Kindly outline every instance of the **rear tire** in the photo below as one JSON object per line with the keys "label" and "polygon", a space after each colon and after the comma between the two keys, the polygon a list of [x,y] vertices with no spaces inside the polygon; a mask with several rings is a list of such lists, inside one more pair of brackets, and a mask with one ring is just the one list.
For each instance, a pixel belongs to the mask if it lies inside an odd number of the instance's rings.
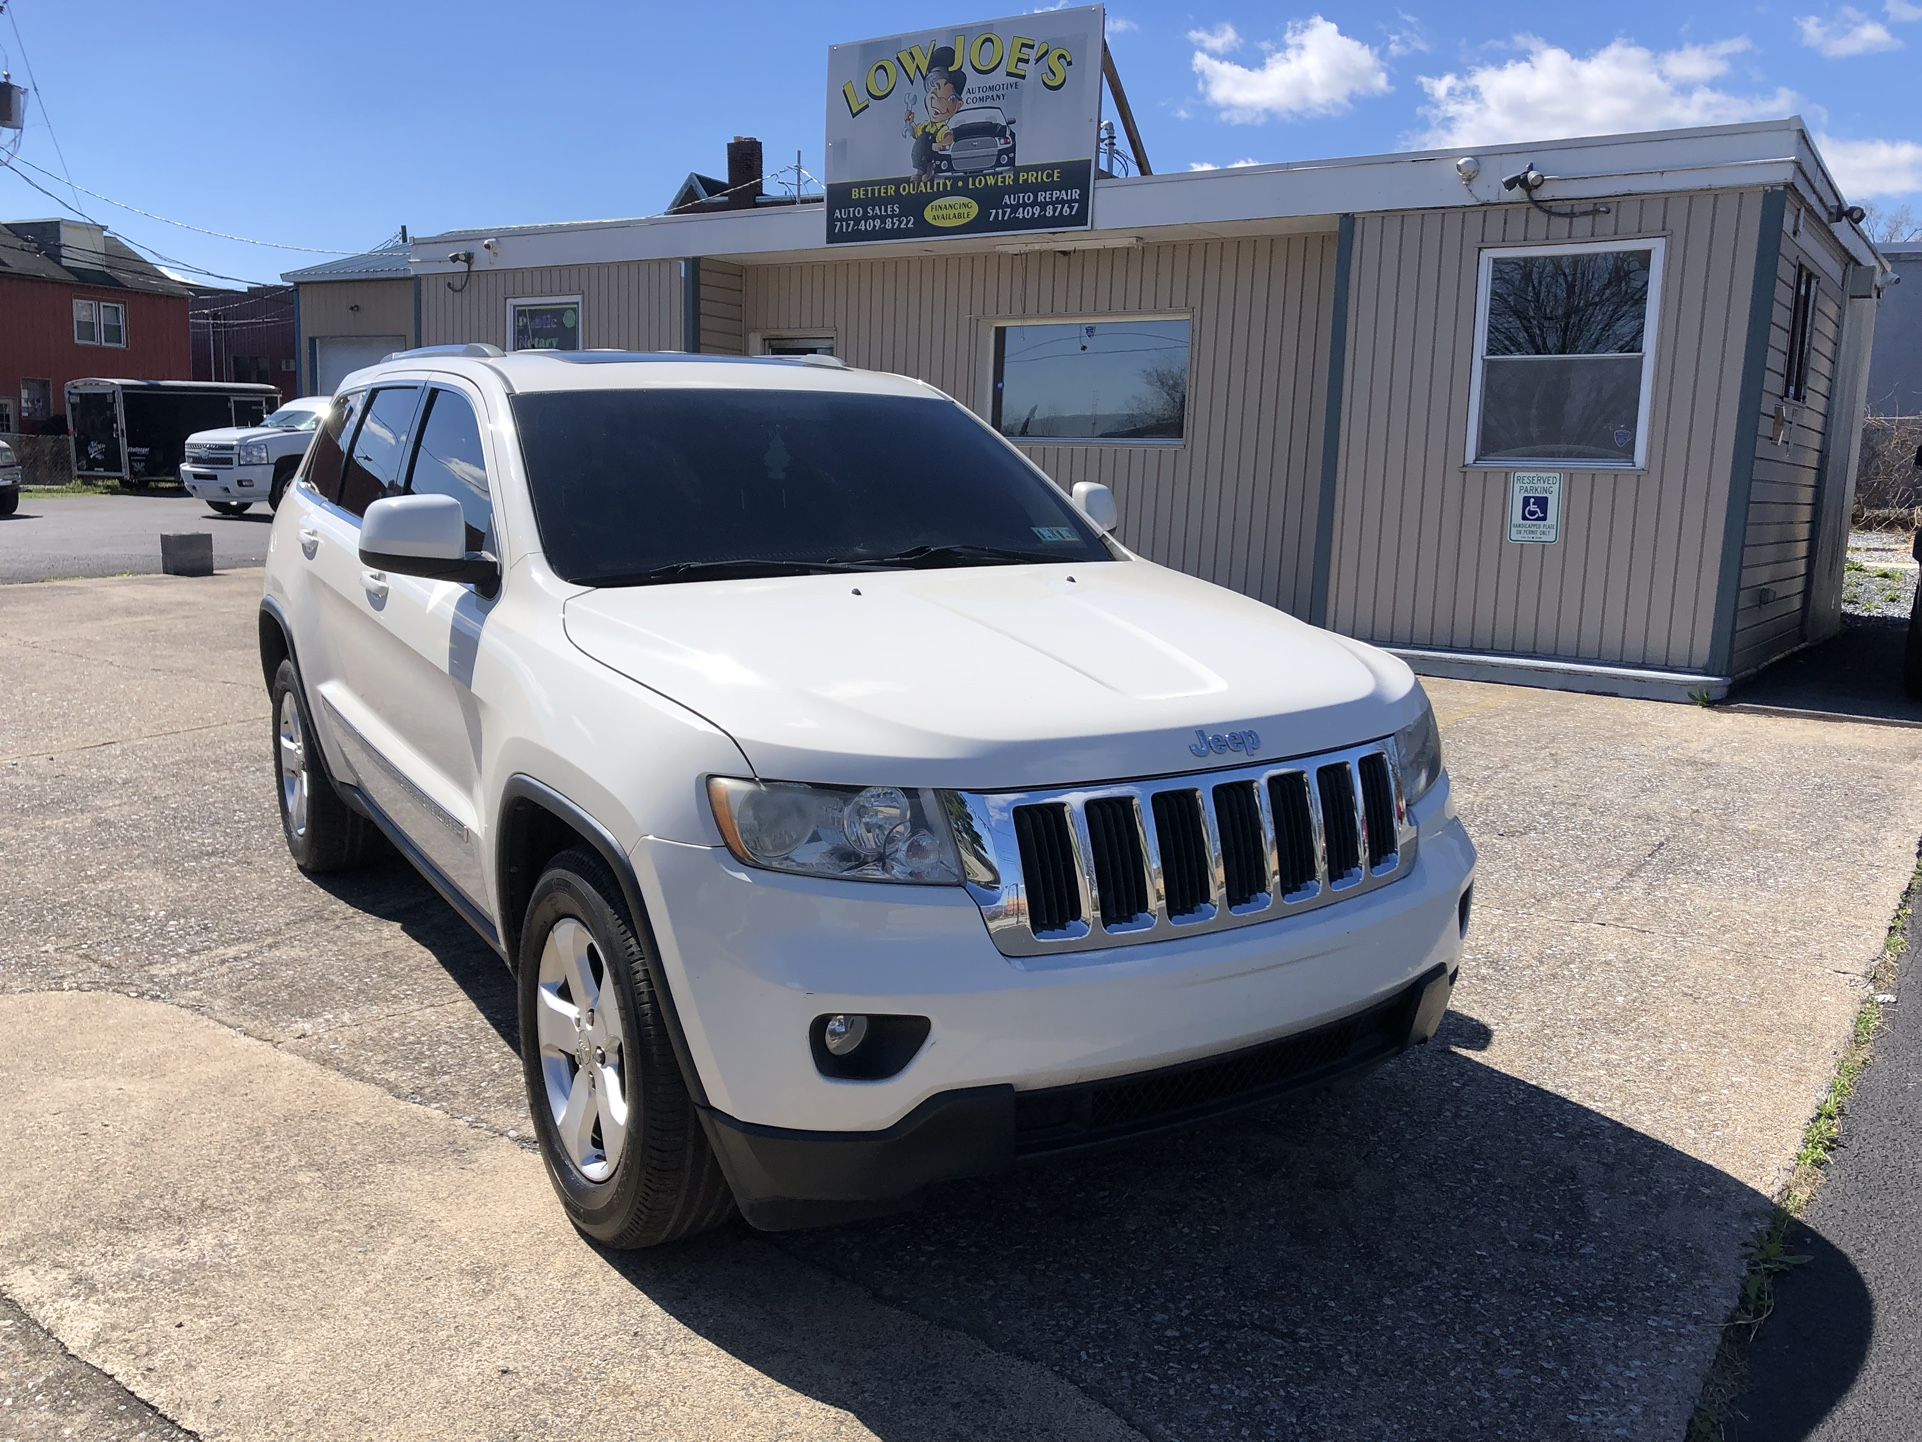
{"label": "rear tire", "polygon": [[284,457],[277,463],[271,480],[268,502],[270,510],[276,510],[299,464],[299,457]]}
{"label": "rear tire", "polygon": [[533,1122],[549,1176],[572,1224],[587,1237],[611,1248],[642,1248],[673,1242],[719,1225],[733,1213],[732,1197],[688,1095],[646,963],[644,944],[629,918],[618,882],[597,854],[572,848],[553,859],[534,888],[522,933],[518,965],[521,1053]]}
{"label": "rear tire", "polygon": [[348,807],[337,792],[325,766],[297,670],[290,659],[280,662],[271,689],[276,788],[284,837],[296,865],[310,875],[355,868],[377,855],[383,839],[374,824]]}
{"label": "rear tire", "polygon": [[220,515],[235,516],[243,514],[251,507],[252,502],[234,502],[210,500],[208,503],[212,510]]}

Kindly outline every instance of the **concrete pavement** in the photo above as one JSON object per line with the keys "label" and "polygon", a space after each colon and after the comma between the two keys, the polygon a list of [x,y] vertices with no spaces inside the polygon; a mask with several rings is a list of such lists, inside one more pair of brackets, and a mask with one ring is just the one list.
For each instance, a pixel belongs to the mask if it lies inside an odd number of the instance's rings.
{"label": "concrete pavement", "polygon": [[[258,574],[6,588],[0,615],[0,1154],[30,1161],[0,1170],[0,1292],[92,1367],[200,1435],[516,1436],[618,1426],[635,1437],[716,1431],[896,1437],[1055,1435],[1676,1438],[1714,1351],[1753,1235],[1829,1075],[1913,856],[1922,799],[1922,735],[1906,730],[1434,682],[1460,803],[1484,857],[1464,980],[1441,1039],[1346,1090],[1109,1156],[955,1186],[905,1219],[771,1238],[735,1229],[671,1252],[602,1258],[566,1232],[527,1141],[507,973],[422,883],[397,864],[315,886],[287,862],[273,809],[267,707],[252,651]],[[1841,1326],[1846,1361],[1820,1384],[1839,1396],[1872,1338],[1860,1282]],[[562,1385],[566,1365],[609,1389]]]}
{"label": "concrete pavement", "polygon": [[213,535],[216,570],[264,565],[271,514],[263,503],[238,518],[213,514],[206,505],[172,488],[139,495],[24,496],[14,517],[0,518],[0,583],[69,578],[159,573],[159,536],[165,532],[203,531]]}

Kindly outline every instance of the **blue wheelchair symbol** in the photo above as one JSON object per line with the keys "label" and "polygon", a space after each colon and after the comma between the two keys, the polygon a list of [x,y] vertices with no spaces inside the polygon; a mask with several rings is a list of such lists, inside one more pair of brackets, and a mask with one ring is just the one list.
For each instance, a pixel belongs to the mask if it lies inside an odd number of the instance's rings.
{"label": "blue wheelchair symbol", "polygon": [[1544,494],[1526,494],[1522,496],[1522,508],[1521,515],[1523,522],[1544,523],[1548,522],[1549,498]]}

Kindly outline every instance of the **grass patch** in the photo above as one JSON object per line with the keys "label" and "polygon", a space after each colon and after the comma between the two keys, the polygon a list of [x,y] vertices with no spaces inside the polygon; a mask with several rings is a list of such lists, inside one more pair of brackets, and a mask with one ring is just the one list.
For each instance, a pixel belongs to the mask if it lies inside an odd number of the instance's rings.
{"label": "grass patch", "polygon": [[59,486],[30,486],[22,488],[22,497],[40,499],[100,495],[172,495],[184,494],[184,489],[173,483],[156,483],[143,488],[129,487],[116,480],[86,479]]}
{"label": "grass patch", "polygon": [[1804,1132],[1793,1175],[1772,1210],[1770,1219],[1748,1246],[1749,1264],[1686,1436],[1687,1442],[1724,1442],[1729,1411],[1746,1382],[1748,1348],[1773,1309],[1776,1278],[1809,1260],[1808,1255],[1790,1252],[1790,1232],[1819,1187],[1840,1140],[1846,1104],[1870,1060],[1883,1015],[1882,997],[1893,987],[1899,965],[1908,952],[1916,908],[1922,904],[1922,863],[1919,859],[1888,929],[1881,953],[1869,977],[1869,994],[1855,1016],[1851,1036],[1825,1095]]}

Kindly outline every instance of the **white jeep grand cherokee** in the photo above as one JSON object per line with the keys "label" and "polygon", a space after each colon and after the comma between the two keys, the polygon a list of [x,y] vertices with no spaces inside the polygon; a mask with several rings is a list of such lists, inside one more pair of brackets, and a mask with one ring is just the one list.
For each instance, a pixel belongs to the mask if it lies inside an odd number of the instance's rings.
{"label": "white jeep grand cherokee", "polygon": [[301,868],[319,873],[363,860],[383,832],[517,972],[524,1074],[546,1166],[575,1226],[617,1247],[668,1242],[740,1211],[758,1227],[790,1227],[900,1206],[933,1183],[1205,1118],[1365,1067],[1433,1034],[1456,978],[1476,857],[1452,806],[1431,708],[1401,661],[1133,555],[1110,537],[1115,504],[1104,487],[1078,485],[1075,501],[967,410],[922,383],[821,361],[498,351],[473,345],[409,352],[347,378],[274,522],[260,625],[285,838]]}

